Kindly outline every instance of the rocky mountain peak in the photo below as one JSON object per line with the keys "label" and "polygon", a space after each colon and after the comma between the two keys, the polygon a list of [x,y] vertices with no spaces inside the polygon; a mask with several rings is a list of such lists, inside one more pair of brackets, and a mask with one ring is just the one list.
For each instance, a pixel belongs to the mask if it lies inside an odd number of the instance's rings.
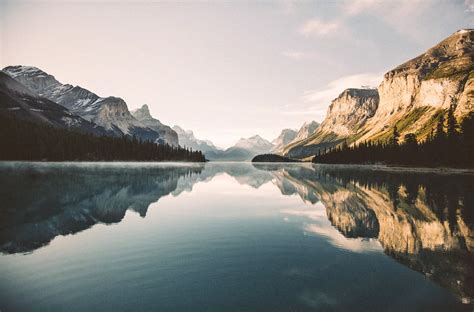
{"label": "rocky mountain peak", "polygon": [[139,120],[153,119],[149,110],[149,108],[147,104],[145,104],[141,107],[131,112],[133,116]]}
{"label": "rocky mountain peak", "polygon": [[329,133],[333,133],[340,136],[345,136],[354,134],[356,130],[363,126],[367,119],[374,115],[378,107],[379,101],[379,97],[377,89],[359,89],[351,88],[345,90],[335,99],[331,103],[328,109],[327,116],[321,125],[320,129]]}
{"label": "rocky mountain peak", "polygon": [[467,71],[472,70],[473,66],[474,40],[474,29],[461,29],[445,39],[422,54],[398,66],[385,74],[385,80],[394,76],[410,74],[417,74],[423,79],[433,79],[446,77],[451,73],[461,71]]}
{"label": "rocky mountain peak", "polygon": [[273,147],[273,144],[267,140],[258,135],[254,135],[254,136],[247,138],[242,138],[233,146],[259,153],[266,153],[270,151]]}
{"label": "rocky mountain peak", "polygon": [[297,134],[297,131],[292,129],[283,129],[278,137],[273,140],[272,143],[274,146],[272,149],[272,151],[277,153],[281,151],[285,146],[294,140]]}

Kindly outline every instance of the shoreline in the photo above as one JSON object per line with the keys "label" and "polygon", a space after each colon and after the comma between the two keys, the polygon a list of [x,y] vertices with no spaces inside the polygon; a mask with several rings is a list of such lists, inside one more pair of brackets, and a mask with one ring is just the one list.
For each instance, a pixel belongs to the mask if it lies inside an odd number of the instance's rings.
{"label": "shoreline", "polygon": [[375,171],[396,172],[419,173],[451,174],[459,174],[474,175],[474,168],[462,168],[440,167],[417,167],[395,166],[384,165],[364,164],[324,164],[314,163],[313,166],[316,167],[320,166],[323,167],[335,167],[345,169],[354,169]]}

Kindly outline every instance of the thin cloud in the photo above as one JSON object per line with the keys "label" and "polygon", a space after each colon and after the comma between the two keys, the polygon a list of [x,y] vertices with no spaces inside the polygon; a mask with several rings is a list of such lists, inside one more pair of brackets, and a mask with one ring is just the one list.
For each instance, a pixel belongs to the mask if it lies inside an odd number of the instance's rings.
{"label": "thin cloud", "polygon": [[469,12],[474,12],[474,0],[465,0],[466,11]]}
{"label": "thin cloud", "polygon": [[341,24],[336,21],[324,21],[320,19],[312,19],[307,21],[300,27],[299,32],[303,35],[308,37],[313,36],[325,36],[336,32],[341,30]]}
{"label": "thin cloud", "polygon": [[375,87],[377,87],[380,83],[382,81],[383,73],[363,73],[361,74],[351,75],[339,78],[328,83],[325,87],[320,89],[312,90],[305,91],[302,97],[302,101],[305,103],[316,103],[319,107],[326,106],[343,91],[348,88]]}
{"label": "thin cloud", "polygon": [[312,56],[309,54],[304,52],[292,51],[285,51],[281,53],[282,55],[291,59],[298,60]]}

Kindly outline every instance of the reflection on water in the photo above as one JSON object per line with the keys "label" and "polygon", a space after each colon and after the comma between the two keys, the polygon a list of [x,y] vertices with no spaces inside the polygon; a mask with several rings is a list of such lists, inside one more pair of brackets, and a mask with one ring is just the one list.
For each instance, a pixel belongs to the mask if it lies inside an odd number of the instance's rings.
{"label": "reflection on water", "polygon": [[[4,254],[0,258],[12,268],[12,256],[34,259],[37,250],[47,251],[55,237],[84,232],[97,224],[115,224],[127,219],[127,210],[145,218],[151,205],[158,210],[163,196],[177,204],[184,193],[197,197],[185,203],[198,209],[179,216],[180,222],[205,219],[206,229],[201,228],[194,235],[219,226],[221,218],[232,223],[217,229],[211,238],[226,237],[223,241],[215,241],[212,249],[235,245],[233,252],[220,258],[220,265],[232,260],[232,267],[221,268],[223,276],[236,276],[264,264],[256,260],[271,255],[275,266],[282,267],[305,260],[305,268],[291,266],[284,270],[280,285],[275,273],[264,278],[274,280],[269,289],[261,286],[264,271],[255,272],[244,281],[224,279],[219,287],[250,287],[246,284],[250,278],[260,297],[254,301],[249,296],[240,298],[237,302],[224,294],[202,306],[196,304],[211,294],[211,290],[194,298],[189,290],[189,303],[173,301],[168,288],[161,291],[163,308],[195,307],[207,310],[234,309],[303,310],[310,309],[343,310],[355,303],[362,308],[384,308],[384,298],[407,302],[394,304],[393,309],[429,308],[421,303],[421,296],[432,299],[431,309],[460,309],[469,307],[474,297],[474,206],[474,177],[466,175],[446,175],[385,172],[305,164],[265,165],[211,163],[207,164],[51,164],[5,163],[0,166],[0,251]],[[176,244],[182,253],[198,255],[210,248],[205,238],[189,246],[192,235],[178,245],[178,238],[149,233],[179,227],[169,220],[169,210],[163,210],[160,220],[161,227],[147,230],[148,239],[166,246]],[[362,254],[366,262],[378,263],[372,277],[363,295],[355,286],[348,295],[348,277],[363,278],[355,273],[367,266],[361,259]],[[392,287],[395,293],[398,287],[378,280],[384,274],[390,275],[400,274],[400,287],[422,287],[417,295],[407,294],[402,298],[378,289]],[[460,306],[444,297],[434,288],[437,283],[465,304]],[[411,274],[398,272],[399,268],[379,256],[381,251],[409,269]],[[331,280],[321,277],[330,272],[338,262],[345,265],[333,273]],[[294,223],[308,238],[301,242],[301,237],[290,229]],[[416,272],[422,272],[432,283],[423,285]],[[207,278],[198,275],[206,270],[202,269],[189,273],[197,279]],[[4,297],[0,299],[19,305],[18,298]],[[208,279],[217,274],[218,266],[211,269]],[[156,256],[157,262],[167,249],[163,247]],[[170,248],[169,257],[177,257],[178,251]],[[283,223],[269,223],[276,215]],[[252,244],[260,241],[265,242],[255,250]],[[341,296],[334,297],[331,292],[333,286]],[[204,257],[206,266],[216,259]],[[22,309],[35,310],[33,302]],[[11,286],[2,281],[0,290]],[[156,285],[146,284],[157,292]],[[73,240],[73,236],[67,236],[64,241]],[[154,293],[150,298],[156,300],[158,293]],[[438,300],[447,305],[440,308]],[[295,195],[301,204],[295,204]],[[95,256],[91,251],[87,259]],[[210,210],[219,205],[219,210]],[[146,309],[143,300],[141,308]]]}
{"label": "reflection on water", "polygon": [[[450,289],[466,303],[471,302],[474,296],[474,177],[460,175],[456,176],[399,172],[372,171],[324,166],[314,168],[298,167],[285,168],[267,165],[256,167],[272,171],[283,194],[298,193],[302,198],[314,202],[314,198],[318,198],[326,208],[327,217],[334,226],[347,238],[361,237],[366,238],[377,238],[386,253],[401,263],[415,270],[422,272],[441,285]],[[286,183],[292,186],[280,187]]]}

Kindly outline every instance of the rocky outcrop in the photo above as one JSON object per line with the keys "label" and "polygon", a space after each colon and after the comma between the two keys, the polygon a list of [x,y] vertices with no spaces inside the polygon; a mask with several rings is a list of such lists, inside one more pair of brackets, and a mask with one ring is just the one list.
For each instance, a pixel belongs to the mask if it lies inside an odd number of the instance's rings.
{"label": "rocky outcrop", "polygon": [[354,134],[365,125],[368,119],[374,116],[379,104],[379,95],[377,89],[347,89],[331,102],[325,119],[319,128],[317,132],[326,133],[333,133],[339,137],[346,137]]}
{"label": "rocky outcrop", "polygon": [[288,145],[284,150],[284,155],[301,158],[313,156],[322,149],[340,144],[346,140],[349,144],[358,143],[366,140],[379,141],[386,141],[390,135],[392,129],[396,126],[402,138],[406,133],[414,133],[418,139],[425,139],[436,123],[435,116],[447,110],[451,104],[455,104],[455,115],[459,120],[474,109],[474,29],[465,29],[457,32],[419,56],[401,65],[386,73],[382,82],[377,90],[353,89],[346,90],[336,99],[332,102],[328,110],[327,116],[317,131],[307,139]]}
{"label": "rocky outcrop", "polygon": [[100,97],[96,94],[86,89],[76,86],[61,83],[53,76],[35,67],[27,66],[8,66],[2,70],[16,80],[20,82],[33,92],[45,98],[66,108],[73,113],[103,128],[110,133],[119,136],[126,135],[135,136],[143,140],[154,141],[158,143],[163,141],[159,134],[153,130],[147,127],[131,115],[124,100],[117,97]]}
{"label": "rocky outcrop", "polygon": [[[460,30],[419,56],[399,66],[385,74],[382,82],[378,89],[380,97],[380,106],[365,127],[366,131],[358,140],[363,140],[383,137],[383,133],[389,131],[394,125],[398,124],[402,135],[409,132],[416,133],[419,138],[424,138],[428,132],[422,130],[433,115],[440,110],[447,110],[452,103],[456,104],[455,116],[460,117],[474,110],[474,30]],[[410,113],[419,111],[423,110],[423,115],[415,114],[413,120],[408,120],[406,126],[400,122],[409,118]]]}
{"label": "rocky outcrop", "polygon": [[356,89],[352,88],[344,91],[335,99],[331,102],[325,119],[313,134],[302,140],[288,145],[284,150],[284,154],[290,157],[298,158],[302,158],[314,155],[320,150],[338,144],[346,138],[355,135],[376,112],[379,102],[379,96],[376,89]]}
{"label": "rocky outcrop", "polygon": [[319,123],[315,121],[310,121],[312,122],[305,122],[298,131],[296,136],[293,141],[294,142],[300,141],[306,139],[316,131],[320,125]]}
{"label": "rocky outcrop", "polygon": [[296,130],[290,129],[283,129],[278,137],[272,141],[273,147],[271,151],[277,153],[281,152],[282,149],[296,138],[297,134]]}
{"label": "rocky outcrop", "polygon": [[161,123],[158,119],[153,118],[150,113],[148,106],[145,104],[140,108],[134,111],[132,111],[132,115],[139,121],[147,127],[155,131],[159,134],[161,142],[159,143],[166,143],[175,146],[179,146],[178,134],[170,127]]}

